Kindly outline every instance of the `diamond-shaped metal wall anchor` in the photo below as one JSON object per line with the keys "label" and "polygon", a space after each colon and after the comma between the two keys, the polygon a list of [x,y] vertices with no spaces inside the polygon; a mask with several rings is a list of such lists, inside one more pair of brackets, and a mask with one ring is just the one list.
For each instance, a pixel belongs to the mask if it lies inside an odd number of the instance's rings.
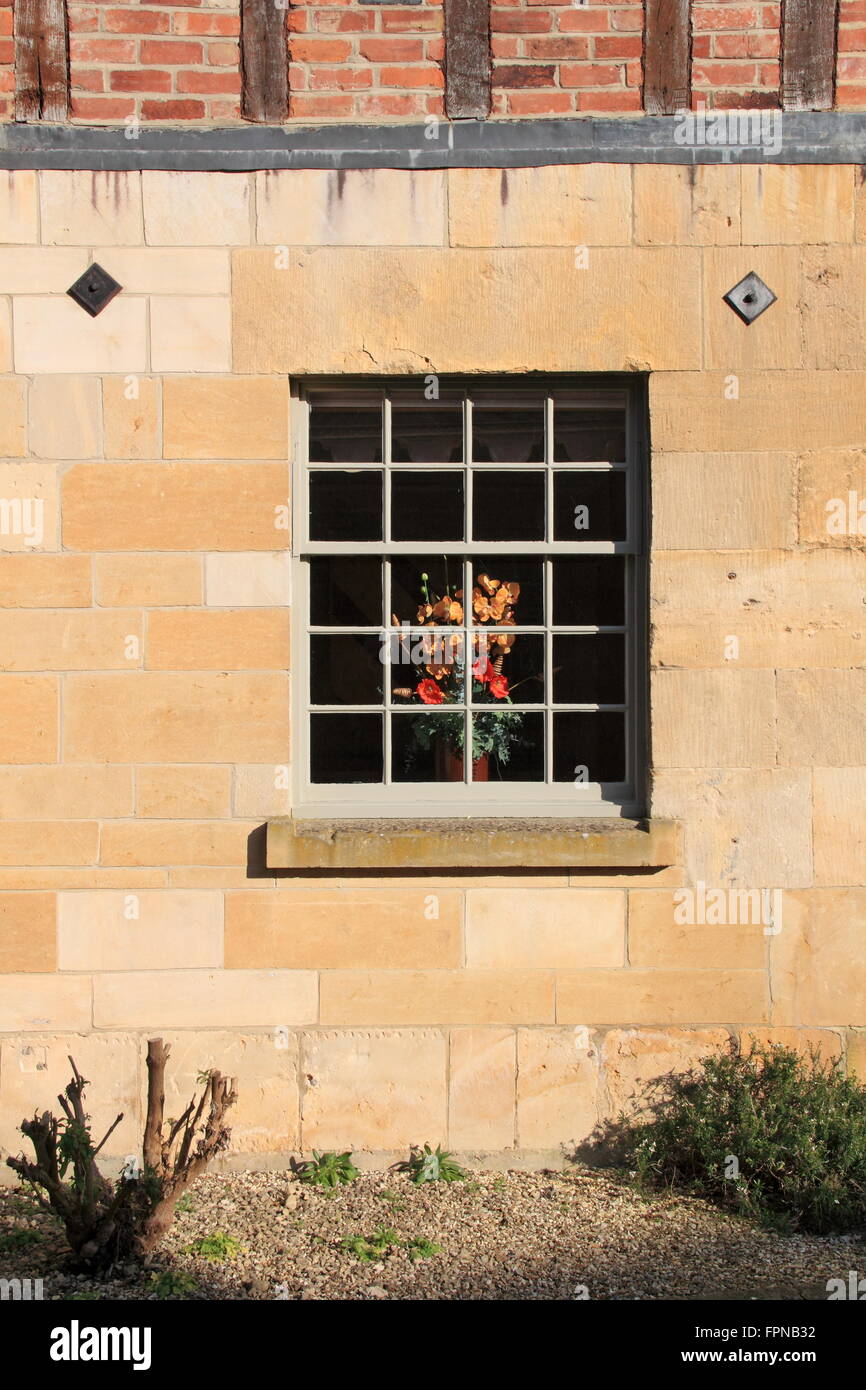
{"label": "diamond-shaped metal wall anchor", "polygon": [[750,324],[777,300],[776,296],[755,272],[750,272],[724,296],[724,299],[746,324]]}
{"label": "diamond-shaped metal wall anchor", "polygon": [[85,272],[67,291],[68,295],[91,316],[96,317],[117,294],[121,292],[122,286],[102,267],[94,261]]}

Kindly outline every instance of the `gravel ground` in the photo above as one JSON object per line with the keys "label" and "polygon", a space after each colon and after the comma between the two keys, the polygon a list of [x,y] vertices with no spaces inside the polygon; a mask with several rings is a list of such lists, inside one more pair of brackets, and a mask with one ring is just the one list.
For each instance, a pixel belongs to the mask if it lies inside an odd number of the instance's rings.
{"label": "gravel ground", "polygon": [[[415,1185],[402,1173],[365,1173],[353,1184],[330,1193],[301,1184],[289,1173],[210,1175],[196,1183],[148,1271],[124,1270],[101,1283],[70,1272],[64,1241],[55,1220],[20,1192],[0,1188],[0,1277],[43,1277],[45,1299],[135,1299],[165,1296],[169,1273],[186,1287],[172,1296],[193,1299],[599,1299],[603,1300],[826,1299],[826,1280],[866,1269],[866,1232],[842,1237],[779,1236],[761,1231],[698,1200],[681,1197],[644,1197],[613,1174],[580,1169],[566,1173],[473,1173],[465,1183]],[[231,1237],[238,1247],[211,1261],[189,1250],[196,1242],[218,1233]],[[340,1242],[361,1236],[363,1259]],[[370,1238],[384,1229],[392,1234],[370,1248]]]}

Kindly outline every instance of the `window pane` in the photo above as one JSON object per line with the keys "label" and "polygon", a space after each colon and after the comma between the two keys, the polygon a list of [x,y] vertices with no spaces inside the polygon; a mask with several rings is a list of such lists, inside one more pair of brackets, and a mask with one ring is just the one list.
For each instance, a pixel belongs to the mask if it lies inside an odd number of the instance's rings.
{"label": "window pane", "polygon": [[[473,593],[472,618],[475,623],[484,624],[495,621],[500,622],[510,607],[513,621],[528,625],[540,625],[544,620],[544,570],[542,560],[517,558],[507,555],[477,557],[472,563]],[[508,593],[501,592],[506,585]]]}
{"label": "window pane", "polygon": [[391,457],[393,462],[449,463],[463,461],[463,413],[461,408],[450,405],[437,406],[433,403],[426,403],[415,408],[393,405],[391,416]]}
{"label": "window pane", "polygon": [[379,558],[354,556],[318,557],[310,559],[310,609],[311,623],[315,626],[379,626],[383,622],[382,564]]}
{"label": "window pane", "polygon": [[475,539],[503,541],[516,540],[545,540],[545,476],[543,472],[499,471],[477,471],[473,472],[473,535]]}
{"label": "window pane", "polygon": [[310,413],[310,461],[343,463],[382,462],[382,405],[367,407],[316,406],[313,402]]}
{"label": "window pane", "polygon": [[516,711],[500,712],[486,711],[473,716],[473,781],[545,781],[544,735],[544,718],[541,713]]}
{"label": "window pane", "polygon": [[579,555],[553,559],[553,624],[567,626],[614,626],[623,624],[625,615],[624,596],[625,559],[619,556]]}
{"label": "window pane", "polygon": [[310,474],[310,539],[322,541],[381,541],[383,534],[383,474],[375,471],[325,471]]}
{"label": "window pane", "polygon": [[384,777],[383,736],[383,716],[379,714],[314,714],[310,715],[310,774],[312,783],[381,783]]}
{"label": "window pane", "polygon": [[[395,556],[390,560],[391,576],[391,614],[400,622],[423,622],[434,616],[426,612],[427,605],[438,610],[435,621],[444,622],[447,615],[445,598],[460,603],[462,616],[463,574],[463,561],[459,556],[428,555]],[[463,621],[461,616],[450,621]]]}
{"label": "window pane", "polygon": [[554,462],[625,462],[625,415],[620,410],[581,410],[554,406]]}
{"label": "window pane", "polygon": [[388,636],[391,671],[392,699],[397,703],[415,704],[421,708],[460,703],[464,701],[464,679],[463,662],[464,636],[462,632],[435,626],[429,626],[422,629],[392,629]]}
{"label": "window pane", "polygon": [[392,475],[391,527],[392,539],[396,541],[417,540],[462,540],[464,535],[464,480],[461,472],[414,472],[394,471]]}
{"label": "window pane", "polygon": [[540,462],[544,460],[544,407],[540,404],[532,407],[511,409],[478,405],[473,407],[473,459],[477,462]]}
{"label": "window pane", "polygon": [[[502,707],[504,700],[515,704],[538,704],[544,701],[544,637],[540,634],[529,634],[518,632],[501,634],[489,633],[477,634],[473,664],[473,703]],[[500,639],[510,645],[500,645]]]}
{"label": "window pane", "polygon": [[392,779],[396,782],[459,782],[463,780],[462,756],[465,728],[464,715],[456,711],[441,711],[437,712],[392,715]]}
{"label": "window pane", "polygon": [[310,636],[310,697],[312,705],[367,704],[381,704],[382,698],[384,667],[380,658],[383,648],[382,636],[344,634],[336,635],[314,635]]}
{"label": "window pane", "polygon": [[563,712],[553,714],[553,732],[554,782],[573,782],[577,788],[588,782],[621,782],[625,780],[625,717],[622,713],[601,712],[597,713]]}
{"label": "window pane", "polygon": [[626,482],[624,472],[559,472],[554,475],[554,536],[555,540],[586,541],[613,541],[626,539]]}
{"label": "window pane", "polygon": [[617,634],[586,634],[582,635],[561,635],[553,637],[553,698],[556,703],[620,704],[625,700],[624,637]]}

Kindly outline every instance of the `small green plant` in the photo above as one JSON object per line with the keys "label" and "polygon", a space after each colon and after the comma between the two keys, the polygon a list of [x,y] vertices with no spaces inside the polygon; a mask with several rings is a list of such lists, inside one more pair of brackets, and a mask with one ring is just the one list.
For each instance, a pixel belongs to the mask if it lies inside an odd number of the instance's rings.
{"label": "small green plant", "polygon": [[378,1199],[384,1201],[394,1212],[404,1210],[406,1206],[406,1202],[398,1193],[391,1189],[384,1189],[376,1195]]}
{"label": "small green plant", "polygon": [[172,1297],[185,1297],[197,1291],[198,1283],[194,1276],[185,1271],[164,1270],[157,1272],[153,1272],[150,1277],[150,1285],[158,1298],[165,1299]]}
{"label": "small green plant", "polygon": [[413,1148],[408,1161],[400,1166],[403,1171],[407,1171],[415,1184],[436,1181],[442,1181],[448,1183],[465,1180],[466,1174],[460,1165],[451,1157],[450,1153],[442,1151],[438,1144],[434,1151],[426,1142],[422,1149]]}
{"label": "small green plant", "polygon": [[196,1255],[212,1263],[222,1262],[227,1259],[234,1259],[242,1250],[242,1246],[236,1238],[221,1231],[217,1231],[212,1234],[201,1238],[186,1247],[186,1253]]}
{"label": "small green plant", "polygon": [[41,1237],[38,1232],[28,1229],[14,1229],[0,1236],[0,1253],[7,1254],[15,1253],[26,1249],[39,1241]]}
{"label": "small green plant", "polygon": [[331,1189],[354,1182],[358,1176],[358,1171],[352,1163],[352,1155],[350,1151],[338,1153],[331,1151],[320,1153],[314,1150],[312,1159],[297,1166],[296,1173],[301,1182]]}
{"label": "small green plant", "polygon": [[66,1297],[71,1301],[99,1301],[103,1298],[100,1293],[92,1291],[83,1291],[71,1293]]}
{"label": "small green plant", "polygon": [[394,1230],[387,1227],[381,1226],[369,1236],[356,1235],[343,1237],[339,1246],[363,1262],[371,1262],[380,1260],[387,1252],[389,1248],[400,1244],[399,1238]]}
{"label": "small green plant", "polygon": [[506,1179],[500,1175],[494,1179],[492,1186],[492,1190],[498,1193],[503,1192],[506,1188]]}
{"label": "small green plant", "polygon": [[405,1242],[410,1259],[414,1261],[429,1258],[442,1252],[443,1246],[422,1237]]}
{"label": "small green plant", "polygon": [[866,1086],[844,1075],[837,1065],[779,1046],[753,1047],[745,1056],[735,1049],[703,1059],[698,1070],[666,1078],[661,1096],[653,1100],[654,1118],[645,1124],[622,1116],[620,1125],[626,1158],[641,1184],[671,1188],[678,1184],[777,1231],[803,1230],[824,1233],[862,1227],[866,1222]]}

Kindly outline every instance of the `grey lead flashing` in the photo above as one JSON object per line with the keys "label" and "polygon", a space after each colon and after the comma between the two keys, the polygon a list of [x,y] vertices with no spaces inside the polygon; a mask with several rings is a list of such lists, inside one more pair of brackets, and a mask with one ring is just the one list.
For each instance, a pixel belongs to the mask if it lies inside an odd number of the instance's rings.
{"label": "grey lead flashing", "polygon": [[600,162],[664,164],[769,163],[866,164],[866,113],[753,111],[619,119],[593,117],[449,122],[430,117],[422,124],[332,124],[320,126],[244,126],[209,129],[202,128],[0,124],[0,169],[34,169],[236,171],[315,168],[341,170],[372,168],[435,169],[454,167],[511,167]]}

